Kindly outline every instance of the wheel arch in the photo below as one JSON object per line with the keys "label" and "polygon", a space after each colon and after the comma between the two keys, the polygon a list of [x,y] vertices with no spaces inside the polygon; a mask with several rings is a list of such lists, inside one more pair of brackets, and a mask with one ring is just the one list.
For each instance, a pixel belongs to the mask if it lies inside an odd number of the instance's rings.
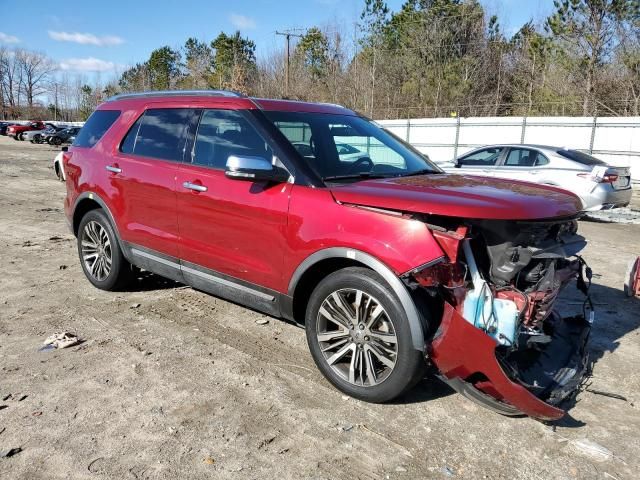
{"label": "wheel arch", "polygon": [[96,193],[87,191],[79,195],[74,204],[72,219],[72,226],[74,235],[77,236],[80,223],[83,217],[91,210],[100,209],[104,211],[107,216],[116,235],[117,240],[121,250],[126,259],[130,261],[128,249],[126,249],[121,239],[117,224],[109,208],[102,198]]}
{"label": "wheel arch", "polygon": [[408,320],[414,348],[421,351],[425,351],[425,334],[422,321],[414,301],[406,287],[397,275],[385,264],[370,254],[355,249],[343,247],[332,247],[315,252],[304,260],[295,270],[289,283],[288,296],[292,301],[291,312],[294,318],[300,318],[301,311],[305,306],[312,291],[322,278],[328,274],[343,268],[354,266],[360,266],[368,268],[379,274],[388,284],[395,293],[403,308]]}

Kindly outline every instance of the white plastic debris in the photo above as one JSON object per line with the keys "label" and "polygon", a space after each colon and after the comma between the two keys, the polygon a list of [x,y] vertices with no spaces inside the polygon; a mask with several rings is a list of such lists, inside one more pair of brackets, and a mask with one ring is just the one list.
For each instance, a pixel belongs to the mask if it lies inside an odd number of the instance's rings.
{"label": "white plastic debris", "polygon": [[575,449],[579,452],[587,455],[598,461],[605,461],[613,457],[613,453],[605,447],[585,438],[577,440],[572,440],[571,443]]}
{"label": "white plastic debris", "polygon": [[55,333],[49,337],[44,341],[43,348],[54,349],[61,349],[70,347],[79,344],[79,338],[74,334],[67,332],[62,332],[60,333]]}

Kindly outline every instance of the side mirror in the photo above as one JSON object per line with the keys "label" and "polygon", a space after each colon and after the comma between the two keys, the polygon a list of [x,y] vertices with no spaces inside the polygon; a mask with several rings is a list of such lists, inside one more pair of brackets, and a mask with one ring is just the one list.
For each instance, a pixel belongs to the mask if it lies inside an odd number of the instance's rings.
{"label": "side mirror", "polygon": [[253,156],[240,156],[232,155],[227,158],[225,174],[227,178],[239,180],[258,181],[267,181],[279,183],[286,182],[289,178],[289,173],[285,170],[279,167],[274,166],[267,160],[261,157]]}

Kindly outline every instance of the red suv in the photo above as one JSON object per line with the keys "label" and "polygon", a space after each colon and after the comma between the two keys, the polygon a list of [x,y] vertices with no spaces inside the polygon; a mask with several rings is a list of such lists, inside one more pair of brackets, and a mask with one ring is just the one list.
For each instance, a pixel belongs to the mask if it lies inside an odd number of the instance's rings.
{"label": "red suv", "polygon": [[446,174],[411,146],[352,111],[335,105],[251,98],[224,91],[162,92],[120,95],[104,103],[92,114],[63,159],[67,189],[65,210],[77,241],[81,265],[91,284],[108,291],[122,287],[138,267],[270,314],[304,323],[310,352],[321,373],[342,392],[369,402],[386,402],[408,390],[431,369],[460,393],[505,415],[525,414],[542,419],[558,419],[565,413],[559,404],[574,393],[586,370],[586,344],[591,322],[582,315],[563,318],[552,308],[560,290],[574,280],[587,295],[590,272],[577,253],[586,243],[576,230],[581,203],[578,197],[557,188],[512,181]]}

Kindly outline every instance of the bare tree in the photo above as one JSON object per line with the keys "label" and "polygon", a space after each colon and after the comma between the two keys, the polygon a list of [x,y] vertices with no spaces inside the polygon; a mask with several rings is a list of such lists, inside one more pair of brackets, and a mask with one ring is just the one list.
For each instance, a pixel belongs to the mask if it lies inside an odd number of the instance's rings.
{"label": "bare tree", "polygon": [[50,77],[56,70],[56,65],[50,58],[41,53],[24,50],[16,50],[15,57],[21,72],[21,88],[25,95],[28,108],[32,109],[34,105],[34,100],[39,96],[46,93]]}

